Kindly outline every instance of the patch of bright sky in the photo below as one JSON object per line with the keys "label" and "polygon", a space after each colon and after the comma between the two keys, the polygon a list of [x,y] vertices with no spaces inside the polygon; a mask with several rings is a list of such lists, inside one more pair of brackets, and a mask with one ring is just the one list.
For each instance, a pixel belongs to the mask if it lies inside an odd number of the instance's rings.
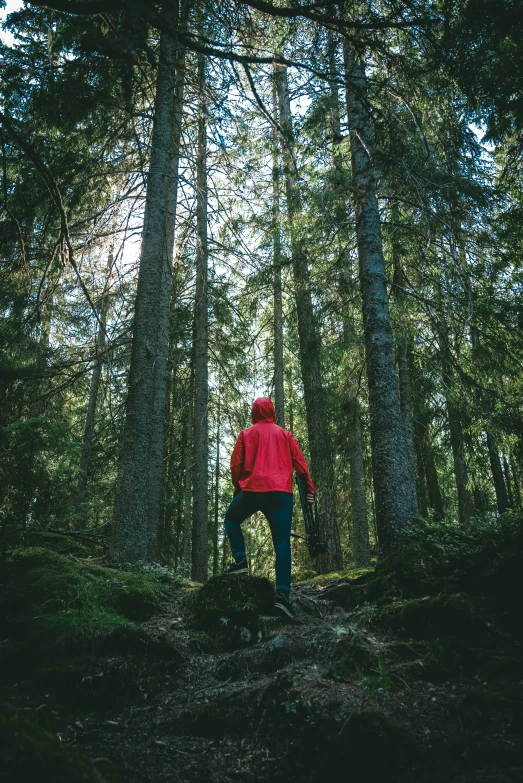
{"label": "patch of bright sky", "polygon": [[6,7],[0,10],[0,38],[5,45],[12,47],[15,39],[10,32],[3,29],[3,25],[7,16],[11,13],[15,12],[23,8],[24,4],[21,0],[6,0]]}

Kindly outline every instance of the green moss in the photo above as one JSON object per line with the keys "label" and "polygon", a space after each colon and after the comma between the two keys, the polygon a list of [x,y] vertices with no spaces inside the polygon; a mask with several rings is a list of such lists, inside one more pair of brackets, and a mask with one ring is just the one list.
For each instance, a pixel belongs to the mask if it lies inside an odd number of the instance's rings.
{"label": "green moss", "polygon": [[[56,654],[60,647],[75,651],[75,647],[97,642],[101,633],[137,620],[146,620],[154,614],[160,600],[180,587],[176,582],[166,583],[165,576],[140,572],[129,572],[78,562],[70,557],[41,547],[14,551],[0,574],[0,618],[4,620],[10,639],[24,644],[26,654],[38,656],[46,652]],[[18,649],[11,646],[5,654],[18,656]]]}
{"label": "green moss", "polygon": [[356,579],[368,573],[373,573],[373,568],[352,568],[354,569],[349,569],[339,572],[330,572],[332,573],[318,575],[311,578],[308,578],[296,583],[301,584],[320,584],[334,580],[347,579]]}
{"label": "green moss", "polygon": [[43,531],[33,530],[28,530],[26,536],[27,547],[43,547],[65,555],[69,554],[79,558],[87,558],[93,555],[92,548],[68,536]]}
{"label": "green moss", "polygon": [[269,581],[260,577],[223,575],[212,578],[199,592],[194,602],[192,615],[189,619],[189,626],[212,633],[220,646],[225,649],[232,649],[246,647],[256,643],[264,637],[264,624],[259,615],[272,613],[274,604],[274,591]]}
{"label": "green moss", "polygon": [[55,737],[47,733],[17,712],[4,710],[0,715],[0,754],[2,769],[2,780],[6,783],[19,783],[23,781],[53,781],[53,783],[103,783],[104,779],[87,758],[77,750],[64,745]]}

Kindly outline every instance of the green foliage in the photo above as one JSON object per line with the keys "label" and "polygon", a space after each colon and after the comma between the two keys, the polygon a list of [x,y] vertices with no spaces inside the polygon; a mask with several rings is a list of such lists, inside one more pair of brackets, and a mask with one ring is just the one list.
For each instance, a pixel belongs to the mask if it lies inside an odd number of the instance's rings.
{"label": "green foliage", "polygon": [[78,562],[69,557],[47,549],[35,547],[14,551],[0,574],[2,589],[0,600],[0,612],[9,633],[23,644],[25,653],[37,659],[96,643],[101,632],[105,633],[120,625],[130,625],[132,621],[148,619],[156,610],[161,599],[170,595],[180,585],[176,581],[166,582],[165,577],[143,572],[130,572]]}

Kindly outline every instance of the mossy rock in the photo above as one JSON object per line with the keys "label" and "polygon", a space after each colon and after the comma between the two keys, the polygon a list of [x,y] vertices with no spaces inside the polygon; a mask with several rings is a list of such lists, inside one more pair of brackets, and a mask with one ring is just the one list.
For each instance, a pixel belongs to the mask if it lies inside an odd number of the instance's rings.
{"label": "mossy rock", "polygon": [[339,629],[346,632],[337,636],[333,652],[332,661],[325,676],[330,679],[346,679],[364,676],[373,672],[379,671],[378,659],[371,644],[359,633],[355,629],[349,628]]}
{"label": "mossy rock", "polygon": [[40,547],[49,549],[63,555],[71,555],[78,558],[88,558],[93,555],[93,548],[80,542],[69,536],[43,531],[29,529],[26,534],[26,542],[28,547]]}
{"label": "mossy rock", "polygon": [[154,636],[144,628],[128,625],[124,625],[116,627],[104,635],[99,644],[100,651],[107,655],[131,656],[136,659],[142,657],[147,663],[168,662],[178,666],[184,661],[178,650],[166,635]]}
{"label": "mossy rock", "polygon": [[[28,548],[14,551],[0,573],[0,619],[4,621],[6,632],[13,643],[24,644],[24,656],[45,665],[46,657],[82,653],[97,645],[104,634],[119,626],[132,625],[134,620],[146,620],[156,612],[160,600],[179,588],[177,583],[167,584],[163,576],[139,572],[129,572],[78,562],[72,558],[44,548]],[[3,657],[7,656],[19,658],[19,650],[11,645],[2,650]]]}
{"label": "mossy rock", "polygon": [[397,604],[386,606],[377,612],[373,620],[373,624],[397,630],[413,637],[428,638],[446,635],[469,638],[489,632],[487,621],[483,615],[482,606],[474,599],[464,593],[442,594],[437,596],[410,600]]}
{"label": "mossy rock", "polygon": [[203,586],[195,598],[193,606],[193,614],[189,621],[189,626],[209,632],[215,636],[218,646],[224,649],[236,649],[256,644],[264,638],[264,624],[260,615],[272,613],[274,608],[274,590],[269,581],[261,577],[221,575],[213,578]]}
{"label": "mossy rock", "polygon": [[87,758],[75,749],[64,745],[55,737],[49,734],[17,712],[4,710],[0,715],[0,743],[1,775],[3,783],[21,783],[21,781],[53,781],[53,783],[104,783],[104,779]]}

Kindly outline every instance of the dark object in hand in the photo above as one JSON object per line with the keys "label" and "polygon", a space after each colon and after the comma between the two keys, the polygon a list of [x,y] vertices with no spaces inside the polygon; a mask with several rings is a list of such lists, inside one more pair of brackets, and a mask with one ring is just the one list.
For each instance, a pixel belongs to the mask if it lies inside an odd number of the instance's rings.
{"label": "dark object in hand", "polygon": [[[297,474],[297,480],[302,510],[304,517],[306,537],[306,541],[311,557],[317,557],[327,551],[327,545],[322,541],[320,537],[318,516],[316,496],[308,491],[307,480],[306,474],[301,475]],[[308,499],[312,494],[312,500]]]}

